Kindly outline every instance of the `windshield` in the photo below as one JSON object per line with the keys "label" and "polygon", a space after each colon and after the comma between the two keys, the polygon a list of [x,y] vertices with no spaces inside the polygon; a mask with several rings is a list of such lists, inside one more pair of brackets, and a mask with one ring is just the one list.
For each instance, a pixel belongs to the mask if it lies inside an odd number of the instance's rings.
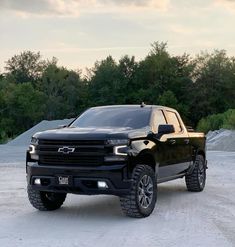
{"label": "windshield", "polygon": [[90,127],[103,127],[101,128],[110,127],[122,127],[134,129],[137,129],[145,127],[149,125],[151,110],[150,108],[144,108],[138,107],[140,108],[129,107],[131,108],[123,107],[100,107],[95,108],[91,108],[86,111],[77,119],[72,123],[71,127],[89,128]]}

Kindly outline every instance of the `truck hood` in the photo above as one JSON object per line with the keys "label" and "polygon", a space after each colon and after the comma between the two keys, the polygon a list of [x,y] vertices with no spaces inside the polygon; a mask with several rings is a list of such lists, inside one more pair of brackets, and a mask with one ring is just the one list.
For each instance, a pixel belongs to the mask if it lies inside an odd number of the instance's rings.
{"label": "truck hood", "polygon": [[150,131],[150,127],[146,127],[141,129],[121,128],[80,128],[68,127],[66,128],[56,129],[44,131],[42,132],[38,132],[32,136],[39,139],[50,140],[97,140],[118,139],[128,139],[143,138],[147,136]]}

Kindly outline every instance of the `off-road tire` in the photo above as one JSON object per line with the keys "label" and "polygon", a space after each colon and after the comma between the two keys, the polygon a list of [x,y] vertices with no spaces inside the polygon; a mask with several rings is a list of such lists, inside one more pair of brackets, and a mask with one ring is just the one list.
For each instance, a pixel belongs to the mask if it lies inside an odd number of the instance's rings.
{"label": "off-road tire", "polygon": [[[131,190],[129,194],[124,196],[120,197],[120,202],[122,210],[123,211],[125,215],[136,218],[141,218],[149,216],[152,212],[154,210],[157,198],[157,185],[156,176],[154,171],[150,166],[146,165],[137,165],[133,171],[132,178],[133,180]],[[143,208],[140,201],[139,200],[139,194],[138,196],[139,187],[140,183],[145,175],[147,175],[147,177],[150,177],[153,184],[152,191],[152,198],[151,202],[148,206],[147,208]]]}
{"label": "off-road tire", "polygon": [[41,211],[50,211],[55,210],[60,208],[65,200],[66,196],[66,193],[61,193],[47,192],[34,190],[29,186],[28,185],[27,191],[29,200],[33,207]]}
{"label": "off-road tire", "polygon": [[[197,155],[195,160],[194,167],[193,171],[189,174],[185,176],[186,185],[188,190],[189,191],[194,192],[198,192],[203,191],[204,187],[205,187],[206,177],[206,169],[205,160],[203,156],[201,155]],[[200,180],[200,176],[202,176],[201,178]]]}

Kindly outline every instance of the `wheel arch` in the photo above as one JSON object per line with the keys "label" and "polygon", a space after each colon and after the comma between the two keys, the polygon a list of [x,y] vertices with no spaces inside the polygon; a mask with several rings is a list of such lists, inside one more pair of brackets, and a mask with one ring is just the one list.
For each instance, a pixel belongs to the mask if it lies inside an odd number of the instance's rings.
{"label": "wheel arch", "polygon": [[142,150],[135,158],[134,160],[134,164],[132,168],[133,168],[132,171],[136,165],[141,164],[149,165],[154,171],[156,174],[158,171],[158,166],[155,159],[154,154],[150,151],[152,150],[147,149],[146,150]]}
{"label": "wheel arch", "polygon": [[202,155],[204,159],[205,163],[204,162],[206,169],[208,168],[207,165],[206,155],[205,150],[199,149],[198,149],[194,151],[195,153],[194,157],[193,158],[193,163],[188,172],[188,174],[191,174],[195,166],[195,162],[196,158],[198,155]]}
{"label": "wheel arch", "polygon": [[204,150],[200,149],[199,148],[196,152],[196,154],[195,159],[197,155],[201,155],[205,158],[203,159],[206,160],[206,154]]}

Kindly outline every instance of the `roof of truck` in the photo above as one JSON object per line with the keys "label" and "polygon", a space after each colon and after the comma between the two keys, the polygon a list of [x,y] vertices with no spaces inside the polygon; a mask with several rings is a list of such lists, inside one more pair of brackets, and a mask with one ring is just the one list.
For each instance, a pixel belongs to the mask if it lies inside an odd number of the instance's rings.
{"label": "roof of truck", "polygon": [[121,107],[126,108],[157,108],[166,110],[177,111],[174,109],[169,107],[158,105],[151,105],[139,104],[141,105],[133,104],[128,104],[124,105],[109,105],[101,106],[91,107],[94,108],[123,108]]}

